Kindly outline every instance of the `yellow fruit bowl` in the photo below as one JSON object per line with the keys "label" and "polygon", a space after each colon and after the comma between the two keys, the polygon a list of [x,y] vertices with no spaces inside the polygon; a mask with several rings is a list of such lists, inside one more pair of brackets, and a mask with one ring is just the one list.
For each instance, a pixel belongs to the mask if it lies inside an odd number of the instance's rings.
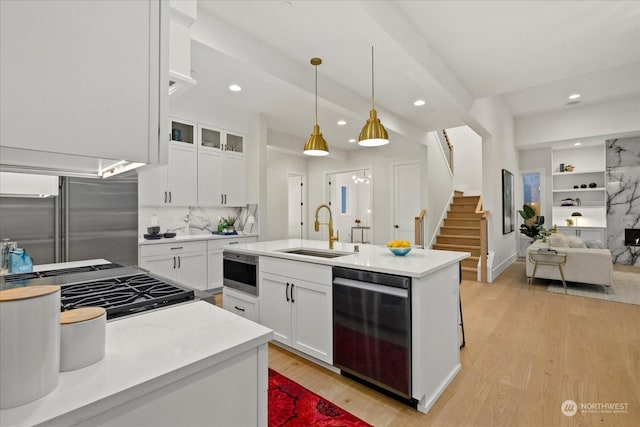
{"label": "yellow fruit bowl", "polygon": [[408,254],[412,249],[412,247],[388,247],[388,248],[394,255],[399,256],[404,256]]}

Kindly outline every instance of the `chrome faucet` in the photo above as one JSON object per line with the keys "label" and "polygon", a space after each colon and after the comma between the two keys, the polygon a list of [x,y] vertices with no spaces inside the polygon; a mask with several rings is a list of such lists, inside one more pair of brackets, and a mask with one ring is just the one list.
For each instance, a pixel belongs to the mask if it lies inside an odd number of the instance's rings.
{"label": "chrome faucet", "polygon": [[320,209],[324,207],[328,210],[329,214],[329,223],[321,223],[328,225],[329,231],[329,249],[334,249],[334,242],[339,240],[339,230],[336,235],[337,236],[333,236],[333,225],[332,212],[329,206],[325,204],[322,204],[316,209],[315,216],[314,228],[315,232],[319,232],[320,227],[319,216],[318,216]]}

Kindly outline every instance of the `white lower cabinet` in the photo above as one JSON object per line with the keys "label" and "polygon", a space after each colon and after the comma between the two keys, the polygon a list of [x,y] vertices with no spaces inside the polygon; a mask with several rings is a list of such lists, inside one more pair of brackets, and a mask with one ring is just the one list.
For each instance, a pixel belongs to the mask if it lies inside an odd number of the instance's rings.
{"label": "white lower cabinet", "polygon": [[274,330],[274,339],[329,364],[333,364],[332,317],[332,304],[331,267],[308,263],[261,257],[259,285],[260,303],[259,318],[261,324]]}
{"label": "white lower cabinet", "polygon": [[243,292],[238,291],[224,286],[223,291],[223,308],[226,310],[258,323],[259,319],[259,305],[258,298]]}
{"label": "white lower cabinet", "polygon": [[207,289],[209,290],[222,288],[223,284],[223,246],[228,245],[256,242],[257,240],[257,236],[237,236],[232,238],[219,239],[209,240],[207,243],[207,272],[208,280]]}
{"label": "white lower cabinet", "polygon": [[167,278],[192,288],[200,290],[207,290],[207,285],[206,241],[198,242],[176,242],[140,246],[140,266],[149,270],[153,273]]}

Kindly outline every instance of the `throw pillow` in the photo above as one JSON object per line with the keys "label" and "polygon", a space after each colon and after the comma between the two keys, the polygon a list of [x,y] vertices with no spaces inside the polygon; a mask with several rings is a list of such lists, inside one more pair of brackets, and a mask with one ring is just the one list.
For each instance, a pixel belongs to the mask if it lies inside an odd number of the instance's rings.
{"label": "throw pillow", "polygon": [[604,243],[602,241],[598,240],[585,240],[584,242],[587,248],[594,249],[605,249]]}
{"label": "throw pillow", "polygon": [[577,236],[566,236],[566,240],[569,247],[572,248],[585,248],[587,247],[581,238]]}
{"label": "throw pillow", "polygon": [[550,235],[548,239],[550,247],[565,247],[563,248],[569,247],[569,245],[567,241],[566,236],[561,233],[557,233]]}

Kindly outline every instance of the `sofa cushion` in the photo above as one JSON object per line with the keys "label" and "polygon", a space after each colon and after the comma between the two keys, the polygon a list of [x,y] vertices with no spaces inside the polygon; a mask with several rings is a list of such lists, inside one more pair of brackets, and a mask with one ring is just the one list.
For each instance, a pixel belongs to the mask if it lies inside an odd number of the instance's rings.
{"label": "sofa cushion", "polygon": [[587,247],[584,242],[580,237],[576,236],[566,236],[566,240],[569,247],[572,248],[585,248]]}
{"label": "sofa cushion", "polygon": [[587,248],[594,249],[605,249],[605,246],[603,242],[599,240],[584,240],[585,245]]}
{"label": "sofa cushion", "polygon": [[560,247],[565,248],[569,247],[568,240],[567,242],[567,237],[561,233],[555,233],[548,237],[549,245],[552,247]]}

